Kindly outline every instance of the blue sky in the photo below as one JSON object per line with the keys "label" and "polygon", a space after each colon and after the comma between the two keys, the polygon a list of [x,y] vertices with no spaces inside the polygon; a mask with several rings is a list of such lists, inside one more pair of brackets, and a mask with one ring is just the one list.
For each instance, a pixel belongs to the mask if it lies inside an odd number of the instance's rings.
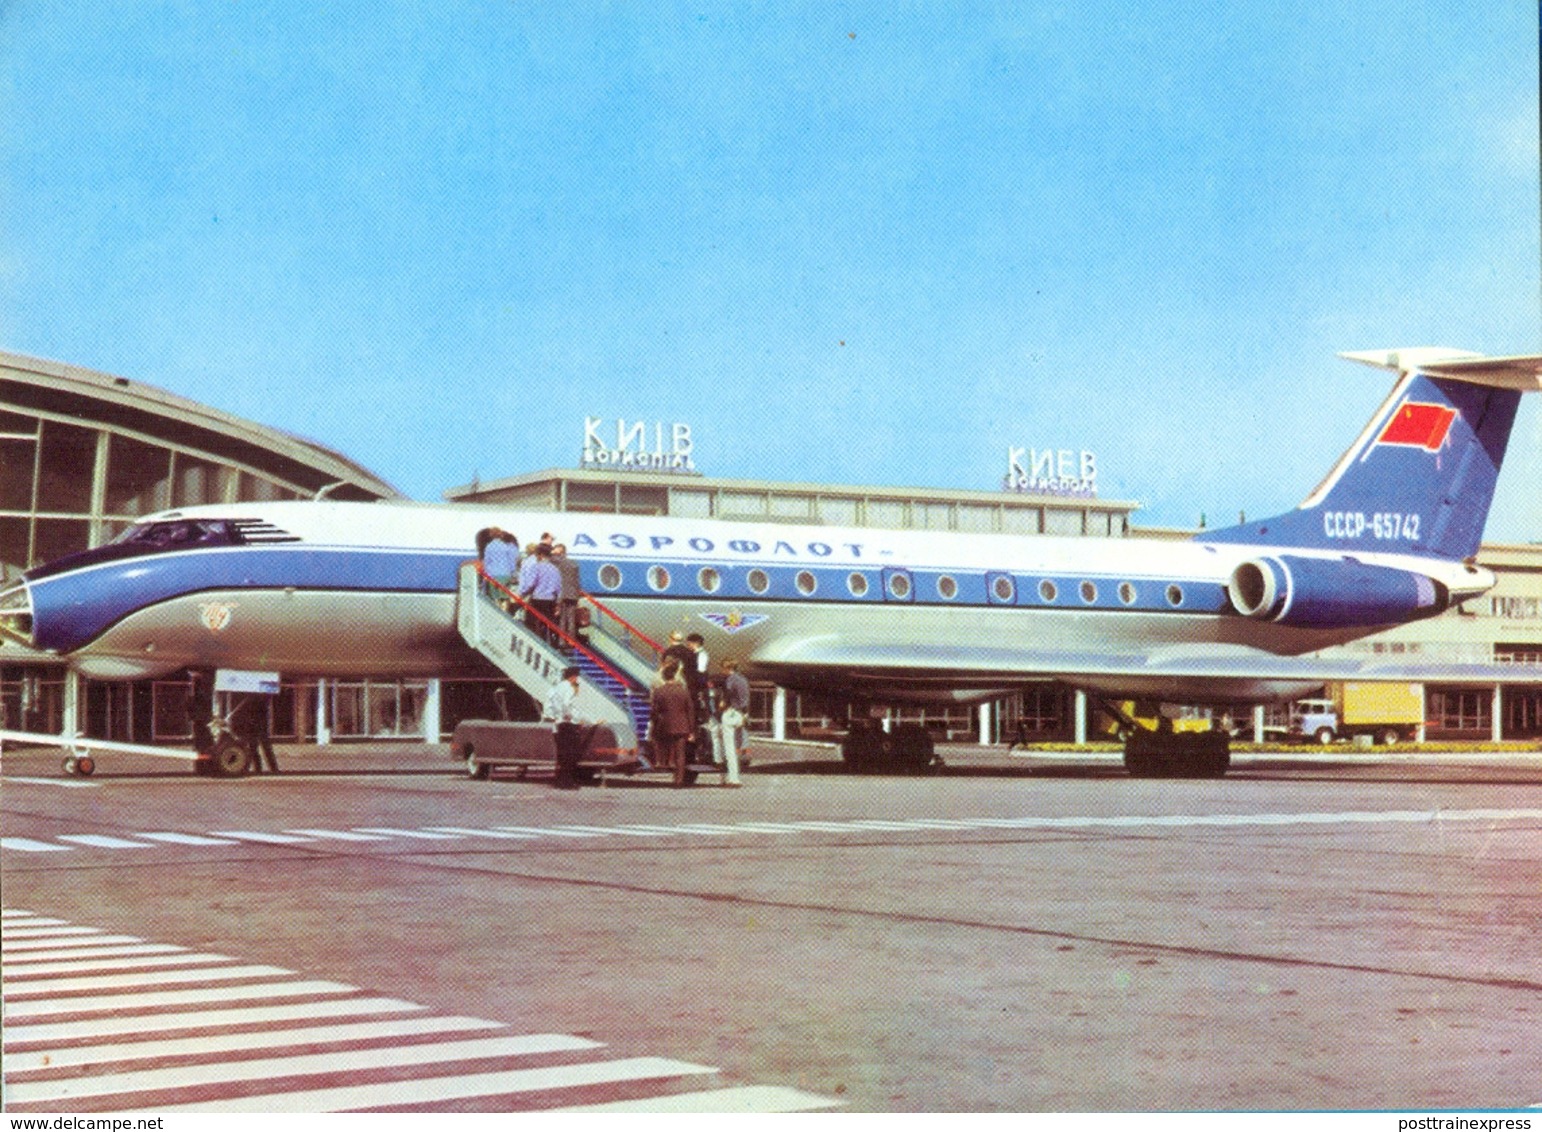
{"label": "blue sky", "polygon": [[[690,424],[703,473],[778,480],[994,489],[1011,445],[1095,450],[1103,496],[1140,500],[1147,523],[1218,523],[1293,507],[1352,439],[1389,386],[1379,373],[1335,359],[1337,351],[1435,343],[1495,353],[1542,352],[1536,6],[1528,3],[1414,5],[1386,0],[1300,4],[564,4],[533,2],[343,4],[0,1],[0,347],[150,382],[337,448],[423,500],[470,481],[577,463],[585,415]],[[1491,538],[1542,541],[1542,407],[1527,398],[1488,532]]]}

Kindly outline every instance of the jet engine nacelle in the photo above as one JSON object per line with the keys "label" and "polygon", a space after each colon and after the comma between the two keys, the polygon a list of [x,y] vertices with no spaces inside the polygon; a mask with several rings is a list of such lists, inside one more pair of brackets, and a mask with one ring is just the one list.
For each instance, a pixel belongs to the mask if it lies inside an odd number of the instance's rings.
{"label": "jet engine nacelle", "polygon": [[1283,555],[1250,559],[1235,567],[1228,586],[1232,603],[1239,613],[1254,619],[1295,626],[1317,628],[1391,624],[1440,614],[1449,604],[1449,592],[1444,585],[1424,575],[1390,567],[1366,564],[1351,558],[1326,559]]}

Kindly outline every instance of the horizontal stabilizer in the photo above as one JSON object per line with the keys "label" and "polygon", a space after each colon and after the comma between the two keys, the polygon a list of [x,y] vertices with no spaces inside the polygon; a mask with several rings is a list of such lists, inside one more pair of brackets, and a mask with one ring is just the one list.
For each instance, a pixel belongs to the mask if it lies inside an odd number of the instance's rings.
{"label": "horizontal stabilizer", "polygon": [[1400,349],[1351,352],[1339,354],[1345,359],[1397,372],[1417,371],[1433,376],[1480,385],[1525,391],[1542,391],[1542,355],[1492,357],[1444,347],[1413,347]]}

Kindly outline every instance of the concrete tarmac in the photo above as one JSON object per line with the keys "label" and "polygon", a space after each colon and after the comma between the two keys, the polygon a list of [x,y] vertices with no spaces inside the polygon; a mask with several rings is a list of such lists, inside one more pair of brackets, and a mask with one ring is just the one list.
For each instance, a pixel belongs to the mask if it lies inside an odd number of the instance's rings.
{"label": "concrete tarmac", "polygon": [[741,790],[634,780],[568,794],[537,779],[466,780],[440,747],[367,746],[278,751],[285,774],[230,781],[199,779],[175,763],[108,757],[92,779],[64,778],[56,752],[6,750],[0,780],[7,1109],[17,1112],[242,1107],[263,1111],[375,1108],[407,1110],[835,1108],[860,1111],[1261,1110],[1512,1107],[1542,1104],[1542,756],[1246,759],[1223,781],[1132,780],[1107,757],[947,749],[948,767],[928,777],[845,776],[824,747],[758,746]]}

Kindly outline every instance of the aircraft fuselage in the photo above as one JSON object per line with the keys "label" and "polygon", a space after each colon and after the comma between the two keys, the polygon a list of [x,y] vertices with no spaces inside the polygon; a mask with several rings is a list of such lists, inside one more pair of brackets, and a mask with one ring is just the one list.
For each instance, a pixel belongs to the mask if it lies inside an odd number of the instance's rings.
{"label": "aircraft fuselage", "polygon": [[[525,535],[552,528],[580,566],[583,589],[657,641],[674,630],[702,632],[714,661],[730,659],[789,686],[822,688],[889,702],[985,697],[1049,675],[1112,691],[1137,687],[1155,660],[1149,681],[1204,702],[1253,701],[1293,693],[1303,686],[1299,671],[1271,669],[1270,658],[1294,657],[1374,631],[1367,625],[1300,626],[1243,616],[1234,595],[1238,566],[1278,553],[1278,548],[1197,542],[934,533],[420,505],[296,502],[191,508],[147,518],[137,539],[37,570],[26,585],[34,645],[63,654],[79,672],[103,679],[145,678],[192,667],[277,670],[292,676],[430,677],[473,671],[479,662],[455,630],[457,567],[473,556],[476,531],[494,524]],[[1478,592],[1492,583],[1486,572],[1420,556],[1357,554],[1353,563],[1417,576],[1450,595]],[[1211,658],[1185,678],[1183,657]],[[1315,558],[1332,565],[1345,556],[1315,551]],[[195,537],[171,538],[186,523]]]}

